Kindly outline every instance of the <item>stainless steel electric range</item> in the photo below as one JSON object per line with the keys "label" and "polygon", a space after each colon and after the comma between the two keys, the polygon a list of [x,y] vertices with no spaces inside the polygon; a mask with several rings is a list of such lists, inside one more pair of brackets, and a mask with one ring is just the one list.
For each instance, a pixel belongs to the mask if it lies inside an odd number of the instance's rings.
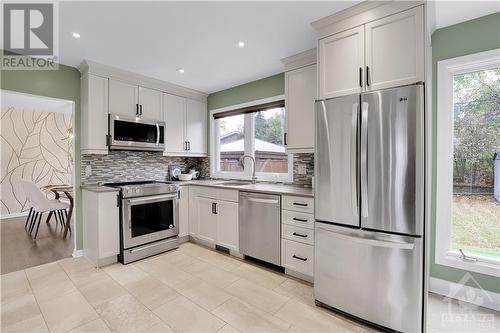
{"label": "stainless steel electric range", "polygon": [[103,185],[120,188],[120,244],[121,248],[118,260],[125,264],[160,253],[177,248],[179,244],[178,235],[178,196],[179,189],[177,185],[166,182],[148,181],[140,181],[136,182],[108,183]]}

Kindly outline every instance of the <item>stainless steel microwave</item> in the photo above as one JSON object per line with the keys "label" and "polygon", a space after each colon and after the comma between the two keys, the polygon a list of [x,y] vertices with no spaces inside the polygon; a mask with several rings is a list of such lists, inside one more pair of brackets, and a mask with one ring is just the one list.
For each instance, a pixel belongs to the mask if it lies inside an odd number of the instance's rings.
{"label": "stainless steel microwave", "polygon": [[165,147],[165,122],[151,120],[138,117],[131,117],[113,114],[109,114],[109,133],[107,141],[110,150],[136,150],[159,151],[163,151]]}

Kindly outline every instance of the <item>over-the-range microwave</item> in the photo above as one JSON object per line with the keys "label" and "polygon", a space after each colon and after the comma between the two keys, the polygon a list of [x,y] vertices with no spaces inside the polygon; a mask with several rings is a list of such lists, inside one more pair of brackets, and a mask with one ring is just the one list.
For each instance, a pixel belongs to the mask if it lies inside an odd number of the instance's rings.
{"label": "over-the-range microwave", "polygon": [[109,114],[109,133],[107,141],[110,150],[136,150],[159,151],[163,151],[165,147],[165,122],[152,120],[140,117],[132,117],[113,114]]}

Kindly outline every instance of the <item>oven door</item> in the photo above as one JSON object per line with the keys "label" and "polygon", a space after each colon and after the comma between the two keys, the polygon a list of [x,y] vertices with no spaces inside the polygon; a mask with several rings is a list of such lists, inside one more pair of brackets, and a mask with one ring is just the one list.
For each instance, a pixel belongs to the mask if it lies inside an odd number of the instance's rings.
{"label": "oven door", "polygon": [[165,147],[165,123],[160,121],[149,120],[142,118],[128,117],[120,115],[109,114],[109,139],[108,144],[110,149],[133,150],[163,151]]}
{"label": "oven door", "polygon": [[122,227],[123,237],[123,247],[126,249],[178,235],[178,193],[169,194],[123,199],[123,203],[122,207],[123,211]]}

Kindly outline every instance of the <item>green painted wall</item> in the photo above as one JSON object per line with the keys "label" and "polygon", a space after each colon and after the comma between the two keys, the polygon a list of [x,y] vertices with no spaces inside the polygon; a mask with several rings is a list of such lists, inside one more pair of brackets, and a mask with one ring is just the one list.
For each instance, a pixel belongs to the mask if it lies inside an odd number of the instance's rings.
{"label": "green painted wall", "polygon": [[276,75],[265,78],[234,87],[221,91],[213,93],[208,96],[208,110],[212,110],[228,106],[265,98],[284,94],[284,72]]}
{"label": "green painted wall", "polygon": [[[437,78],[437,62],[441,60],[447,59],[493,49],[500,48],[500,13],[497,13],[434,31],[432,38],[433,78],[433,137],[436,138],[437,130],[436,126],[437,116]],[[435,202],[432,206],[432,211],[430,255],[430,276],[454,282],[458,282],[464,275],[467,271],[434,264],[434,259],[436,215],[436,207]],[[471,272],[470,273],[484,289],[500,293],[500,278]],[[436,193],[436,148],[437,144],[434,140],[433,155],[433,170],[432,189],[434,198]]]}
{"label": "green painted wall", "polygon": [[81,205],[81,196],[80,185],[81,181],[80,172],[81,157],[80,150],[80,72],[75,68],[63,65],[59,65],[58,71],[48,70],[33,71],[27,70],[18,70],[0,71],[1,80],[0,88],[13,91],[74,101],[75,103],[75,122],[74,126],[75,140],[75,174],[76,178],[75,189],[76,221],[77,221],[76,230],[77,239],[76,240],[77,249],[81,249],[83,245]]}

